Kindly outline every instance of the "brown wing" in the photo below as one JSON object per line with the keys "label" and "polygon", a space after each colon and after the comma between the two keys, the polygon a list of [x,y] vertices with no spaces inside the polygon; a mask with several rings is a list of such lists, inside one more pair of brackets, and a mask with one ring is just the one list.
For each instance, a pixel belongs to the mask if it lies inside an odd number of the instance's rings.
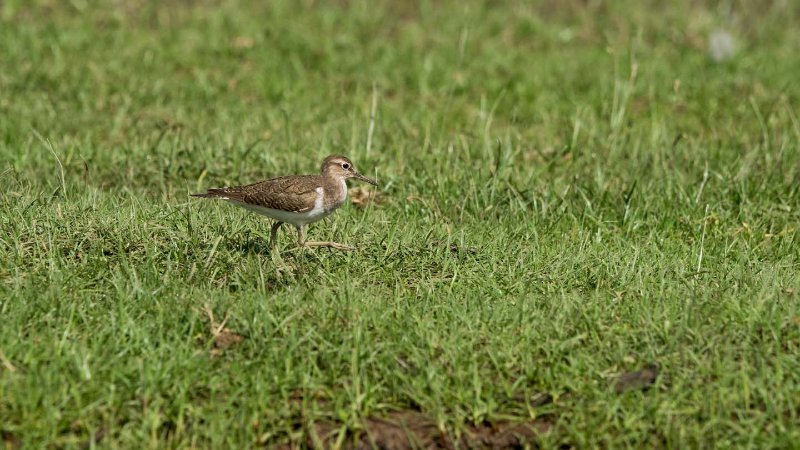
{"label": "brown wing", "polygon": [[322,186],[322,181],[319,176],[312,175],[296,176],[281,177],[235,188],[240,194],[243,202],[268,208],[294,212],[303,212],[313,208],[317,195],[316,189]]}

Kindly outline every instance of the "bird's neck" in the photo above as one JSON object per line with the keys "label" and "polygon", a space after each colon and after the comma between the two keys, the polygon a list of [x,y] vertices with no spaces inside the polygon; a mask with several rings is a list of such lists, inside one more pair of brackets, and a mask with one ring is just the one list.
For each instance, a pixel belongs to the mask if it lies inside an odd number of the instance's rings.
{"label": "bird's neck", "polygon": [[325,211],[331,211],[342,205],[346,199],[347,195],[347,186],[344,178],[334,177],[323,177],[323,191],[324,199],[323,203]]}

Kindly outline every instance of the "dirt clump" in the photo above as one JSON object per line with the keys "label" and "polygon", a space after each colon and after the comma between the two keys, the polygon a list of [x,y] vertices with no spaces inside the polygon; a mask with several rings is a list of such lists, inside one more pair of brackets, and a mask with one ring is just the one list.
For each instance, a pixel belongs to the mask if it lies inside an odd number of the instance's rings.
{"label": "dirt clump", "polygon": [[659,374],[659,368],[658,364],[652,363],[647,365],[642,369],[624,374],[618,377],[614,385],[614,391],[619,394],[633,390],[646,390],[654,384]]}
{"label": "dirt clump", "polygon": [[340,449],[365,450],[380,449],[385,450],[430,449],[456,450],[463,449],[515,449],[534,444],[537,436],[548,431],[555,424],[549,416],[526,422],[499,422],[465,426],[458,434],[448,431],[444,431],[431,419],[419,411],[398,411],[383,417],[374,417],[365,419],[360,430],[348,430],[333,422],[317,422],[306,428],[306,441],[282,446],[282,450],[305,448],[332,449],[341,444]]}

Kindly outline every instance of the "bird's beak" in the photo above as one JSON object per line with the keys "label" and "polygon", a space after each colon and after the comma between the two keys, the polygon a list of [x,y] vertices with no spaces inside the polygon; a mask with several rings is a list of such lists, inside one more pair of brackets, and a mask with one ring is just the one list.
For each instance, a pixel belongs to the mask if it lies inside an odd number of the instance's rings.
{"label": "bird's beak", "polygon": [[353,177],[359,180],[366,182],[375,186],[379,186],[377,182],[369,178],[364,176],[357,172],[353,172]]}

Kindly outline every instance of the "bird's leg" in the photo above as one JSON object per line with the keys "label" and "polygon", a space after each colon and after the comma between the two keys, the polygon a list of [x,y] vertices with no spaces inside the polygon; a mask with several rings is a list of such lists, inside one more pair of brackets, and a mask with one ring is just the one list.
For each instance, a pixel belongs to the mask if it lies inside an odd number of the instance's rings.
{"label": "bird's leg", "polygon": [[302,226],[297,227],[298,233],[298,243],[300,247],[316,248],[325,247],[329,248],[333,248],[344,251],[354,251],[355,248],[342,244],[334,242],[305,241],[305,228],[306,227]]}
{"label": "bird's leg", "polygon": [[277,221],[272,225],[271,229],[270,238],[270,248],[273,249],[275,248],[278,229],[280,228],[283,223],[284,222]]}

